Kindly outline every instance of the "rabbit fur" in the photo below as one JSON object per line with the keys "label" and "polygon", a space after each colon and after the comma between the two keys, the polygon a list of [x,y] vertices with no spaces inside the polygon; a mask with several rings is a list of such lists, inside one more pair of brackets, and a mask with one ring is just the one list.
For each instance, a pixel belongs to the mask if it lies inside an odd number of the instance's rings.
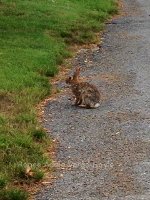
{"label": "rabbit fur", "polygon": [[96,108],[100,106],[100,94],[96,86],[90,83],[86,82],[79,81],[80,69],[81,68],[76,68],[76,69],[72,77],[68,77],[65,82],[71,86],[71,89],[76,98],[75,105],[87,107],[85,108]]}

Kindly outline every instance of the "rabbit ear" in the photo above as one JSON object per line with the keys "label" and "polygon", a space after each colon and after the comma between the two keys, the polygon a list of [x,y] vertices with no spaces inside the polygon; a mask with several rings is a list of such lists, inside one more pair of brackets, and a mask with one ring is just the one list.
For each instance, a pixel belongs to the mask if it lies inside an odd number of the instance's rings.
{"label": "rabbit ear", "polygon": [[80,73],[80,69],[81,68],[77,67],[73,75],[73,79],[76,81],[78,81],[78,80]]}
{"label": "rabbit ear", "polygon": [[77,67],[76,70],[77,75],[79,76],[80,72],[80,67]]}

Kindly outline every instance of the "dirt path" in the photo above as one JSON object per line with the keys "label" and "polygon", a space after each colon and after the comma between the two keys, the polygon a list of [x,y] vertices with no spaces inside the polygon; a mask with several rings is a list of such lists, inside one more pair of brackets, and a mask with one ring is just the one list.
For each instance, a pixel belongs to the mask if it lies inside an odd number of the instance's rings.
{"label": "dirt path", "polygon": [[[64,92],[57,100],[48,103],[45,109],[45,119],[48,121],[43,124],[52,132],[54,138],[58,139],[60,143],[57,160],[67,168],[58,170],[57,175],[62,177],[57,179],[52,188],[49,186],[36,196],[36,200],[150,200],[150,15],[150,1],[144,0],[125,0],[124,5],[124,9],[125,15],[107,25],[107,29],[104,35],[103,45],[100,49],[82,50],[73,61],[74,66],[80,65],[82,68],[82,76],[88,77],[89,81],[97,85],[100,89],[103,95],[101,106],[95,110],[77,108],[71,105],[68,92]],[[60,83],[60,87],[64,87],[64,83]]]}

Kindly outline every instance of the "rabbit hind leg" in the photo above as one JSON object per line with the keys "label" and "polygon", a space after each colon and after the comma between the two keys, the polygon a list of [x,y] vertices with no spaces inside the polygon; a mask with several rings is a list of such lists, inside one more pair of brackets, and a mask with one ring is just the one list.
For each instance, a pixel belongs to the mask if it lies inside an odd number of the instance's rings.
{"label": "rabbit hind leg", "polygon": [[91,102],[89,97],[85,97],[83,102],[84,102],[85,107],[88,109],[92,108]]}
{"label": "rabbit hind leg", "polygon": [[85,105],[85,107],[88,108],[97,108],[101,105],[99,103],[93,102],[91,98],[87,97],[84,99]]}
{"label": "rabbit hind leg", "polygon": [[82,98],[81,100],[78,96],[78,98],[76,98],[75,105],[81,105],[82,101]]}

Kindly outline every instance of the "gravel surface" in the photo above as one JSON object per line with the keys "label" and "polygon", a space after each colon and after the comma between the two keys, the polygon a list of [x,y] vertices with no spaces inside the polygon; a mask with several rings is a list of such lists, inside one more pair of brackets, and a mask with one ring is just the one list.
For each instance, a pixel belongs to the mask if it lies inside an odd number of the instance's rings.
{"label": "gravel surface", "polygon": [[[94,48],[90,50],[82,49],[73,60],[73,66],[81,66],[82,70],[81,75],[89,81],[97,85],[102,94],[101,105],[98,109],[84,109],[73,106],[69,89],[64,90],[61,94],[58,99],[48,102],[45,108],[45,118],[44,127],[48,129],[52,133],[52,137],[58,140],[60,144],[58,149],[57,158],[58,163],[61,163],[56,172],[57,179],[52,186],[48,186],[35,196],[37,200],[150,200],[150,1],[146,0],[124,0],[123,15],[116,19],[106,26],[106,30],[103,36],[103,43],[100,49]],[[59,87],[65,88],[65,83],[59,83]]]}

